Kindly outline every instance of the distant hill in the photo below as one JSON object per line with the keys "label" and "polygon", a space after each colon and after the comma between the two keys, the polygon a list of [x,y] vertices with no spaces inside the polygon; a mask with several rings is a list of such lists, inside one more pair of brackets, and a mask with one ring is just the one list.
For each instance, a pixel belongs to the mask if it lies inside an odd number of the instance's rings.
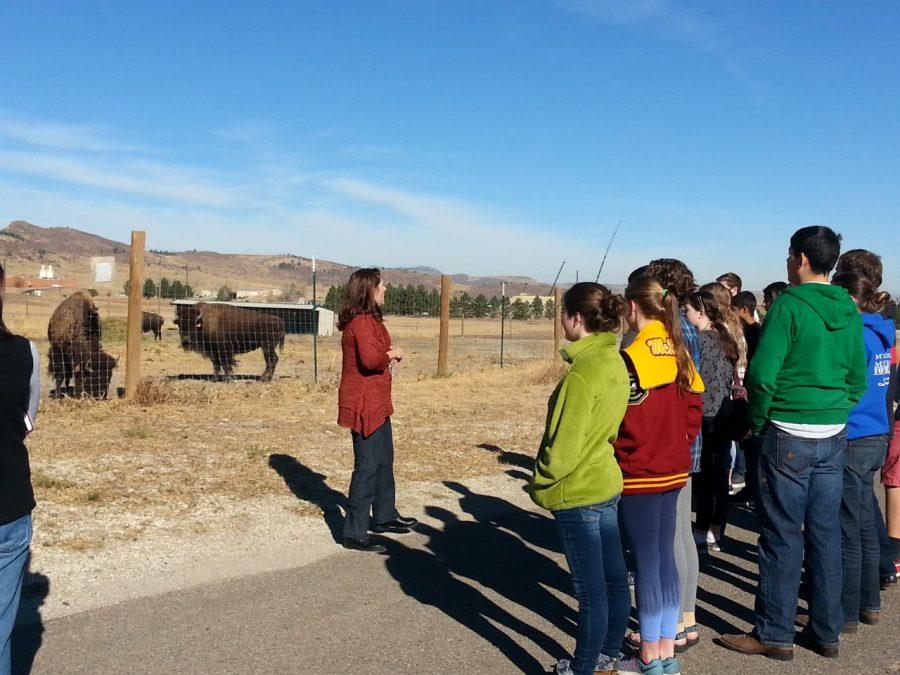
{"label": "distant hill", "polygon": [[[233,290],[254,290],[279,289],[307,297],[311,295],[311,258],[288,254],[257,255],[245,254],[226,254],[209,251],[150,251],[146,253],[145,276],[158,282],[161,277],[189,283],[196,291],[214,290],[226,285]],[[57,277],[75,279],[80,288],[92,287],[90,257],[109,256],[116,259],[116,274],[112,287],[113,292],[120,290],[128,277],[129,245],[68,227],[43,228],[24,221],[14,221],[0,231],[0,259],[6,268],[8,277],[37,275],[42,265],[52,264]],[[452,276],[454,290],[499,296],[502,282],[506,281],[510,295],[522,293],[547,294],[551,285],[526,277],[474,276],[458,274]],[[409,268],[383,269],[386,280],[393,284],[421,284],[427,287],[437,287],[440,283],[440,272],[432,267],[421,266]],[[345,282],[355,267],[340,263],[317,260],[317,280],[321,288],[319,295],[323,298],[328,286]]]}

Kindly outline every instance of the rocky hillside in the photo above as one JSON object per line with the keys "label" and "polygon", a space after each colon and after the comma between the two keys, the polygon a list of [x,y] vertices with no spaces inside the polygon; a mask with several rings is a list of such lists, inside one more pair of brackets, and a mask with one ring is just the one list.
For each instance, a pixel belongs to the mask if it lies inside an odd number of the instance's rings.
{"label": "rocky hillside", "polygon": [[[162,277],[189,283],[196,291],[227,286],[234,290],[251,290],[274,289],[291,290],[302,296],[309,296],[311,289],[311,259],[300,256],[288,254],[262,255],[226,254],[209,251],[151,251],[146,256],[146,276],[157,281]],[[4,262],[9,277],[21,276],[35,277],[42,265],[52,264],[57,277],[73,278],[81,288],[92,286],[90,260],[92,256],[113,256],[116,260],[116,277],[113,284],[113,291],[119,291],[128,277],[129,245],[71,228],[44,228],[22,221],[14,221],[0,231],[0,261]],[[489,295],[499,294],[502,280],[510,284],[509,294],[519,293],[527,285],[527,293],[546,293],[550,285],[523,277],[473,277],[463,274],[453,275],[454,288]],[[435,288],[440,282],[440,272],[429,267],[384,269],[386,279],[393,284],[421,284]],[[322,288],[321,298],[328,286],[345,281],[354,268],[344,264],[319,260],[317,279]]]}

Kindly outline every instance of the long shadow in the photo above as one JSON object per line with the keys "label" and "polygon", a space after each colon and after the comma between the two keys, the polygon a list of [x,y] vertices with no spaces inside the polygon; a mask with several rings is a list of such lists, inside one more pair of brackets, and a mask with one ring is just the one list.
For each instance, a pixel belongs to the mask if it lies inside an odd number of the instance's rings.
{"label": "long shadow", "polygon": [[336,543],[341,541],[344,517],[341,509],[346,510],[347,499],[345,495],[329,486],[326,481],[327,476],[314,471],[291,456],[277,453],[269,456],[269,465],[284,481],[293,494],[301,500],[309,502],[319,507]]}
{"label": "long shadow", "polygon": [[40,612],[40,608],[49,594],[51,581],[44,574],[30,572],[30,554],[26,567],[21,598],[11,638],[11,651],[12,675],[26,675],[31,672],[36,655],[40,648],[45,630]]}
{"label": "long shadow", "polygon": [[534,468],[534,457],[518,452],[504,450],[499,446],[488,443],[477,444],[477,447],[497,454],[498,463],[511,465],[530,470]]}
{"label": "long shadow", "polygon": [[[209,382],[224,382],[223,377],[212,374],[179,374],[167,376],[167,379],[174,380],[189,380]],[[236,374],[231,377],[232,380],[241,381],[260,381],[262,377],[258,375]]]}

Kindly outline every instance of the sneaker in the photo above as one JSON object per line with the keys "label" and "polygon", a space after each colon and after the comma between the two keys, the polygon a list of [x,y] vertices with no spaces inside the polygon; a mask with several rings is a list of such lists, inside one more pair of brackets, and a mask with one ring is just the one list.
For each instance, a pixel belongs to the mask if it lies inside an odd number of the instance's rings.
{"label": "sneaker", "polygon": [[719,543],[716,538],[716,537],[712,531],[708,531],[706,538],[706,544],[709,551],[717,552],[721,552],[721,548]]}
{"label": "sneaker", "polygon": [[734,475],[732,479],[729,491],[729,495],[733,496],[746,486],[746,483],[743,477],[738,475]]}
{"label": "sneaker", "polygon": [[635,576],[633,572],[629,570],[626,575],[627,582],[629,587],[633,588],[635,585]]}
{"label": "sneaker", "polygon": [[633,656],[618,662],[618,671],[619,675],[664,675],[663,661],[659,659],[654,659],[649,663],[645,663],[637,656]]}
{"label": "sneaker", "polygon": [[681,675],[680,663],[676,655],[662,660],[663,670],[664,675]]}
{"label": "sneaker", "polygon": [[617,659],[603,654],[600,654],[595,665],[594,674],[597,675],[616,675],[617,671]]}
{"label": "sneaker", "polygon": [[571,668],[571,663],[569,659],[560,659],[551,670],[551,673],[555,673],[557,675],[573,675],[573,672]]}

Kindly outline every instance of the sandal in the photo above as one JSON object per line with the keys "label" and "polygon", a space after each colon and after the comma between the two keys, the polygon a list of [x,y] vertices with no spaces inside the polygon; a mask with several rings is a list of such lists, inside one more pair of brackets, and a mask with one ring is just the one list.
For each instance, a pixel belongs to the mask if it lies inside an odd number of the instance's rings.
{"label": "sandal", "polygon": [[[687,627],[682,631],[676,634],[676,638],[675,653],[683,653],[692,647],[699,643],[699,626],[697,624]],[[688,638],[687,633],[698,633],[698,638]],[[684,644],[677,644],[681,640],[685,640]]]}

